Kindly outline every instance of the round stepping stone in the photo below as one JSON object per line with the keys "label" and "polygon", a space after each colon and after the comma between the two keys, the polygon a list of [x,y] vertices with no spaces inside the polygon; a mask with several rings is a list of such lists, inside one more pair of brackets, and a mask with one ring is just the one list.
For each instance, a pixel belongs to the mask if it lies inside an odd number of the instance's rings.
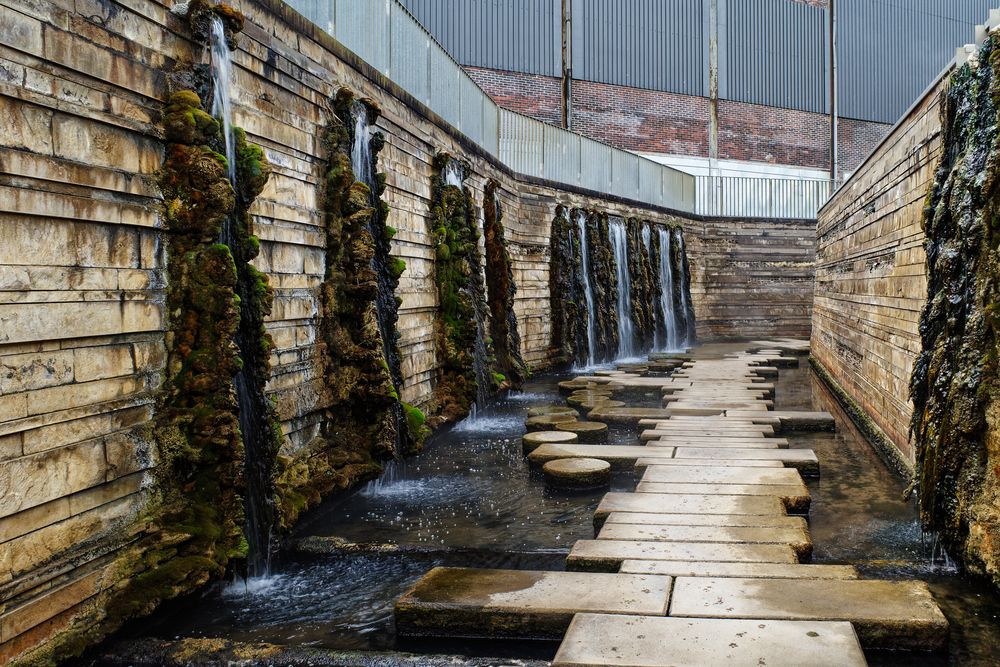
{"label": "round stepping stone", "polygon": [[571,406],[575,406],[577,407],[584,403],[593,402],[598,402],[606,400],[611,400],[611,393],[603,393],[593,392],[595,393],[579,394],[574,394],[567,397],[567,403]]}
{"label": "round stepping stone", "polygon": [[579,421],[556,425],[556,431],[562,431],[576,434],[580,443],[594,444],[607,442],[608,434],[608,428],[607,424],[600,422]]}
{"label": "round stepping stone", "polygon": [[566,381],[559,382],[558,386],[561,393],[565,394],[569,394],[579,390],[586,389],[594,386],[594,383],[578,380],[568,380]]}
{"label": "round stepping stone", "polygon": [[529,409],[527,415],[530,417],[548,415],[571,415],[575,417],[579,416],[579,412],[570,407],[564,406],[537,406]]}
{"label": "round stepping stone", "polygon": [[544,464],[543,473],[548,484],[555,488],[573,490],[582,490],[606,487],[610,484],[611,468],[610,464],[604,460],[585,458],[567,458],[550,461]]}
{"label": "round stepping stone", "polygon": [[553,430],[556,425],[564,423],[576,421],[576,417],[572,415],[541,415],[528,418],[525,423],[526,427],[529,432]]}
{"label": "round stepping stone", "polygon": [[578,442],[578,437],[575,433],[560,431],[539,431],[526,433],[522,438],[523,451],[526,456],[543,444],[569,444]]}

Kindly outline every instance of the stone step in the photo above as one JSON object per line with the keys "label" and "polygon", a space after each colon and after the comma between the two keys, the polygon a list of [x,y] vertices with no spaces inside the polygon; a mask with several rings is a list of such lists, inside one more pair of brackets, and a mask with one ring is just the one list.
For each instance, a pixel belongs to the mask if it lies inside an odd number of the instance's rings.
{"label": "stone step", "polygon": [[403,636],[558,638],[565,632],[574,614],[581,612],[597,612],[610,614],[665,615],[670,594],[671,578],[658,576],[435,567],[397,601],[394,610],[397,632]]}
{"label": "stone step", "polygon": [[[787,432],[834,431],[835,429],[835,420],[831,414],[827,412],[789,411],[772,411],[766,416],[778,419],[781,425],[781,431]],[[732,410],[727,412],[727,416],[742,418],[754,418],[754,411]]]}
{"label": "stone step", "polygon": [[576,443],[578,439],[577,435],[573,433],[560,431],[536,431],[526,433],[522,438],[522,449],[525,455],[529,454],[543,444],[565,444]]}
{"label": "stone step", "polygon": [[672,411],[661,408],[640,408],[618,407],[609,408],[597,407],[589,412],[588,419],[594,421],[600,421],[611,424],[635,424],[641,419],[649,418],[656,419],[669,419]]}
{"label": "stone step", "polygon": [[696,459],[721,460],[766,460],[779,461],[787,467],[796,468],[803,476],[816,477],[820,475],[819,461],[812,449],[778,449],[774,450],[764,449],[696,447],[675,447],[675,457],[681,459],[689,458]]}
{"label": "stone step", "polygon": [[604,460],[611,464],[613,468],[629,468],[639,457],[654,459],[660,458],[669,459],[673,456],[673,447],[663,447],[653,448],[641,446],[589,444],[575,444],[543,444],[530,453],[528,457],[529,463],[534,466],[541,466],[549,461],[564,458],[591,458]]}
{"label": "stone step", "polygon": [[595,516],[602,520],[614,512],[621,512],[697,514],[740,514],[782,516],[786,515],[784,505],[778,497],[772,496],[637,493],[636,493],[611,492],[604,496],[595,511]]}
{"label": "stone step", "polygon": [[806,519],[801,516],[721,514],[701,514],[634,512],[615,512],[602,518],[602,525],[617,524],[698,526],[743,527],[771,527],[807,529],[808,525]]}
{"label": "stone step", "polygon": [[[636,460],[635,467],[640,470],[652,465],[679,467],[723,467],[746,468],[770,468],[779,469],[785,465],[780,461],[745,459],[732,460],[722,459],[686,459],[666,458],[658,456],[652,457],[643,457]],[[659,448],[648,448],[648,451],[656,452]]]}
{"label": "stone step", "polygon": [[801,484],[802,480],[801,476],[796,470],[787,468],[767,469],[721,467],[697,467],[661,466],[647,466],[641,480],[643,482],[694,483],[737,484]]}
{"label": "stone step", "polygon": [[650,616],[581,614],[573,618],[551,667],[720,667],[726,665],[780,667],[863,667],[867,665],[852,625],[844,622],[815,622],[662,618]]}
{"label": "stone step", "polygon": [[771,426],[761,427],[726,427],[705,425],[701,427],[686,424],[674,426],[666,422],[661,422],[644,430],[651,431],[660,431],[666,433],[685,435],[715,435],[722,436],[733,435],[751,437],[769,437],[775,434]]}
{"label": "stone step", "polygon": [[948,637],[948,623],[923,581],[887,581],[773,580],[754,578],[684,578],[676,579],[669,615],[678,617],[767,619],[824,621],[841,620],[853,623],[863,646],[867,648],[935,650],[945,647]]}
{"label": "stone step", "polygon": [[680,561],[798,563],[798,558],[791,546],[778,544],[731,544],[712,542],[701,543],[691,542],[666,542],[611,540],[595,540],[577,540],[567,557],[566,565],[568,570],[596,572],[617,572],[622,562],[626,560],[657,560]]}
{"label": "stone step", "polygon": [[762,441],[786,449],[790,443],[785,438],[767,437],[759,433],[741,433],[737,431],[724,432],[720,434],[688,432],[684,433],[671,430],[650,429],[640,432],[640,441],[672,441],[697,443],[714,442],[749,442],[753,444],[758,444]]}
{"label": "stone step", "polygon": [[645,441],[646,446],[653,447],[674,447],[678,446],[689,447],[745,448],[758,449],[778,449],[787,448],[787,440],[784,447],[779,443],[779,439],[773,438],[753,440],[749,439],[708,439],[704,440],[673,438],[664,438],[662,439]]}
{"label": "stone step", "polygon": [[809,562],[812,555],[813,547],[807,528],[728,527],[706,526],[679,526],[622,524],[606,522],[596,538],[602,540],[617,540],[663,542],[691,542],[749,544],[781,544],[791,546],[801,564]]}
{"label": "stone step", "polygon": [[637,485],[636,492],[642,494],[694,494],[748,496],[771,496],[780,498],[787,512],[797,514],[808,514],[811,502],[811,497],[807,488],[803,483],[784,485],[742,484],[686,483],[663,482],[641,482]]}
{"label": "stone step", "polygon": [[749,578],[790,579],[821,579],[848,580],[859,579],[858,571],[851,565],[841,565],[787,564],[764,563],[686,562],[676,561],[628,560],[623,562],[620,569],[622,573],[667,575],[676,577]]}

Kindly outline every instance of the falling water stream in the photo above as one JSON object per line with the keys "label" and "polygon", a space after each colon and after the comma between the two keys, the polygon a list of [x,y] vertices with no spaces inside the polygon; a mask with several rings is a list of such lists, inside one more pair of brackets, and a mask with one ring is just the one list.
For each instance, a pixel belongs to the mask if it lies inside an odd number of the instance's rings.
{"label": "falling water stream", "polygon": [[660,246],[659,257],[660,299],[660,309],[663,320],[662,326],[662,337],[659,338],[661,327],[657,327],[658,339],[656,345],[658,349],[666,351],[678,350],[680,338],[678,327],[678,319],[676,315],[673,296],[674,292],[674,285],[671,258],[671,233],[669,229],[661,227],[658,232]]}
{"label": "falling water stream", "polygon": [[619,337],[618,359],[626,359],[636,357],[639,353],[636,339],[634,322],[632,313],[631,278],[629,266],[627,232],[623,221],[616,220],[609,223],[609,236],[613,251],[618,285],[616,304],[616,309]]}
{"label": "falling water stream", "polygon": [[232,76],[232,62],[231,53],[226,39],[224,23],[218,16],[213,16],[210,25],[210,47],[212,62],[212,74],[213,92],[212,115],[222,120],[223,127],[224,143],[228,169],[228,175],[231,182],[235,183],[236,175],[235,143],[233,133],[230,87]]}
{"label": "falling water stream", "polygon": [[587,330],[588,352],[587,366],[593,366],[596,362],[596,318],[595,301],[591,283],[590,255],[589,251],[586,220],[587,216],[583,210],[577,211],[576,220],[579,231],[582,266],[582,278],[587,314]]}
{"label": "falling water stream", "polygon": [[689,291],[687,287],[688,283],[686,251],[682,230],[674,229],[673,234],[678,250],[678,254],[681,259],[679,263],[680,301],[685,329],[680,334],[680,346],[686,347],[694,343],[694,314]]}

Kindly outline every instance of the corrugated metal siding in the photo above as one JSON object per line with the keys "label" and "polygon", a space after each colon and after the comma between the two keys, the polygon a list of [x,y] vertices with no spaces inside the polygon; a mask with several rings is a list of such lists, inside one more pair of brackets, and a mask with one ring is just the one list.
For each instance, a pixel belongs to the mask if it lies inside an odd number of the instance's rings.
{"label": "corrugated metal siding", "polygon": [[826,113],[828,81],[826,71],[828,52],[826,10],[785,0],[732,0],[720,3],[720,38],[726,41],[725,58],[720,54],[720,98],[770,106]]}
{"label": "corrugated metal siding", "polygon": [[[403,5],[425,26],[456,60],[465,65],[553,76],[561,76],[561,0],[400,0]],[[350,0],[361,5],[372,0]]]}
{"label": "corrugated metal siding", "polygon": [[707,64],[704,60],[704,39],[702,23],[702,0],[615,0],[573,0],[572,35],[572,61],[574,78],[592,81],[702,96],[707,94],[704,77]]}
{"label": "corrugated metal siding", "polygon": [[956,48],[974,40],[974,25],[985,22],[990,9],[1000,5],[996,0],[841,0],[837,5],[838,27],[838,82],[839,114],[844,117],[894,123],[926,88],[954,56]]}

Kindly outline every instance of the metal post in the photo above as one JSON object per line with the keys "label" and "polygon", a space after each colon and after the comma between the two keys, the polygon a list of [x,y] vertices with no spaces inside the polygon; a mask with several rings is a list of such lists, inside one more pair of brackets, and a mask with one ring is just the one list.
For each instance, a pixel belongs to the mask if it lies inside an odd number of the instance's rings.
{"label": "metal post", "polygon": [[836,50],[837,38],[835,0],[829,0],[829,50],[830,72],[829,82],[830,88],[830,124],[831,136],[830,149],[831,153],[830,158],[831,190],[835,188],[839,177],[839,150],[838,131],[839,127],[838,112],[837,75],[837,57]]}
{"label": "metal post", "polygon": [[709,19],[709,171],[715,205],[721,208],[722,187],[718,172],[719,146],[719,127],[718,108],[719,86],[719,52],[718,48],[719,32],[719,21],[718,0],[711,0]]}
{"label": "metal post", "polygon": [[562,0],[562,84],[561,88],[562,98],[562,126],[567,129],[571,129],[572,121],[572,0]]}

